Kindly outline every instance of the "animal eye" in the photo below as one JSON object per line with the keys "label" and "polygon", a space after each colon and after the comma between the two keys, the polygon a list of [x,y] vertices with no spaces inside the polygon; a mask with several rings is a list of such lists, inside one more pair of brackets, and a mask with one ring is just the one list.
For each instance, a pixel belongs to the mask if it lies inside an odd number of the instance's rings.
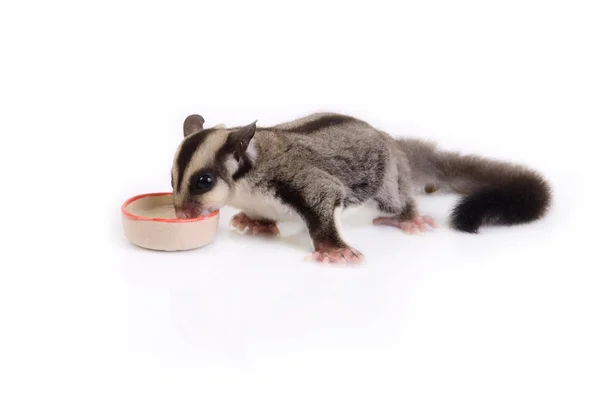
{"label": "animal eye", "polygon": [[201,175],[196,179],[195,188],[198,191],[205,191],[211,188],[213,184],[214,181],[211,175]]}

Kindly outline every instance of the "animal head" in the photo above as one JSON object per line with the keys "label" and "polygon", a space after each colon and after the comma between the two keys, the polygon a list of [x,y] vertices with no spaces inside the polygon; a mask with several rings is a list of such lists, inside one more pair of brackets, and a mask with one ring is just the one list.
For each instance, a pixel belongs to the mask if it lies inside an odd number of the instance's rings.
{"label": "animal head", "polygon": [[230,196],[234,184],[239,179],[250,169],[256,153],[253,140],[256,130],[256,121],[246,126],[234,128],[226,128],[222,125],[210,128],[204,128],[205,120],[201,115],[193,114],[186,118],[183,125],[183,134],[184,138],[177,148],[173,162],[171,173],[171,180],[175,210],[178,218],[193,218],[210,213],[226,205]]}

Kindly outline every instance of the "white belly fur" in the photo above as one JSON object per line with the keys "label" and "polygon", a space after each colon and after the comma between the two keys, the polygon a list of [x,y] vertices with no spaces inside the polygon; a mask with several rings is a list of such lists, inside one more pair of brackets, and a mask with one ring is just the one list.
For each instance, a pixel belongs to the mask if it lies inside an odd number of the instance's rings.
{"label": "white belly fur", "polygon": [[[269,219],[278,222],[302,222],[301,217],[290,207],[284,204],[276,198],[256,191],[251,191],[245,183],[242,183],[237,186],[229,200],[228,205],[238,209],[246,213],[248,217],[255,219]],[[354,206],[343,209],[336,210],[334,217],[339,228],[341,228],[342,220],[348,216],[366,211],[374,212],[376,209],[376,205],[374,201],[370,200],[361,205]]]}
{"label": "white belly fur", "polygon": [[250,218],[256,219],[261,218],[282,222],[289,221],[300,221],[299,215],[290,207],[284,204],[274,197],[250,190],[243,182],[235,188],[228,205],[241,210]]}

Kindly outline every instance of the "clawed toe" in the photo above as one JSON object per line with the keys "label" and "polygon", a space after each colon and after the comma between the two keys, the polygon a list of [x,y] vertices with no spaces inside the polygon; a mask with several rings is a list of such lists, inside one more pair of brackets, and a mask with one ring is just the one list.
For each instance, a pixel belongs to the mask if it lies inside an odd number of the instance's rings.
{"label": "clawed toe", "polygon": [[410,220],[400,219],[396,217],[379,217],[374,219],[373,222],[376,225],[381,225],[392,226],[400,229],[406,233],[411,234],[420,233],[424,233],[428,228],[432,229],[436,229],[437,225],[435,221],[432,217],[428,216],[418,216]]}
{"label": "clawed toe", "polygon": [[243,213],[237,213],[232,219],[230,224],[233,229],[243,234],[259,235],[276,236],[280,233],[278,229],[276,224],[272,222],[267,222],[255,221],[251,219]]}
{"label": "clawed toe", "polygon": [[364,256],[358,251],[350,247],[338,248],[326,247],[309,254],[305,258],[305,260],[315,261],[324,263],[339,264],[358,264],[364,261]]}

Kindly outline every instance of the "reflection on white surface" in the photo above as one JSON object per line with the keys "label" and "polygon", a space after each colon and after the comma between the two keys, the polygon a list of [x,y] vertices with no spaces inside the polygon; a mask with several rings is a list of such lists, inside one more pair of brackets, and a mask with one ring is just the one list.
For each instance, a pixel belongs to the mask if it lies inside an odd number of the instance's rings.
{"label": "reflection on white surface", "polygon": [[[306,232],[292,228],[290,235],[277,240],[247,237],[227,230],[228,214],[226,209],[217,240],[209,247],[185,253],[169,253],[151,252],[129,246],[124,250],[120,270],[125,279],[142,297],[155,292],[164,304],[159,308],[167,310],[156,323],[161,325],[170,324],[177,335],[195,351],[217,357],[223,356],[235,359],[258,348],[307,336],[364,329],[378,314],[381,298],[381,277],[364,267],[348,271],[345,267],[326,267],[302,261],[303,255],[310,250]],[[288,260],[281,259],[285,252]],[[307,247],[302,248],[303,240]]]}
{"label": "reflection on white surface", "polygon": [[[440,222],[439,231],[410,236],[396,230],[370,226],[366,216],[348,216],[346,235],[368,258],[362,267],[334,267],[304,262],[302,257],[310,248],[306,232],[294,225],[282,229],[283,238],[265,239],[240,235],[228,229],[228,221],[234,210],[225,209],[217,238],[209,247],[188,252],[170,253],[148,251],[123,244],[116,278],[121,280],[121,294],[114,302],[122,307],[114,324],[120,330],[113,335],[122,356],[129,363],[160,371],[198,371],[205,380],[236,376],[243,377],[276,375],[288,370],[308,370],[325,374],[333,367],[350,375],[368,366],[373,374],[388,374],[395,370],[401,371],[406,378],[423,379],[430,372],[441,378],[455,363],[475,365],[494,359],[504,363],[519,360],[511,369],[513,378],[537,366],[537,360],[544,357],[553,342],[542,339],[546,332],[566,332],[568,328],[556,326],[556,318],[575,320],[577,314],[559,307],[560,299],[555,293],[556,282],[566,285],[577,278],[562,275],[561,269],[535,263],[541,251],[559,250],[560,230],[544,229],[553,225],[552,217],[536,225],[510,229],[489,229],[479,236],[455,234],[446,227],[444,215],[453,199],[441,197],[423,200],[424,209]],[[484,370],[468,368],[482,382],[488,381]],[[543,371],[555,374],[561,367],[548,363]],[[557,355],[565,361],[574,359],[572,355],[564,352]],[[541,310],[554,308],[554,316]],[[583,291],[575,296],[588,296],[590,292]],[[556,261],[565,255],[556,252]]]}

